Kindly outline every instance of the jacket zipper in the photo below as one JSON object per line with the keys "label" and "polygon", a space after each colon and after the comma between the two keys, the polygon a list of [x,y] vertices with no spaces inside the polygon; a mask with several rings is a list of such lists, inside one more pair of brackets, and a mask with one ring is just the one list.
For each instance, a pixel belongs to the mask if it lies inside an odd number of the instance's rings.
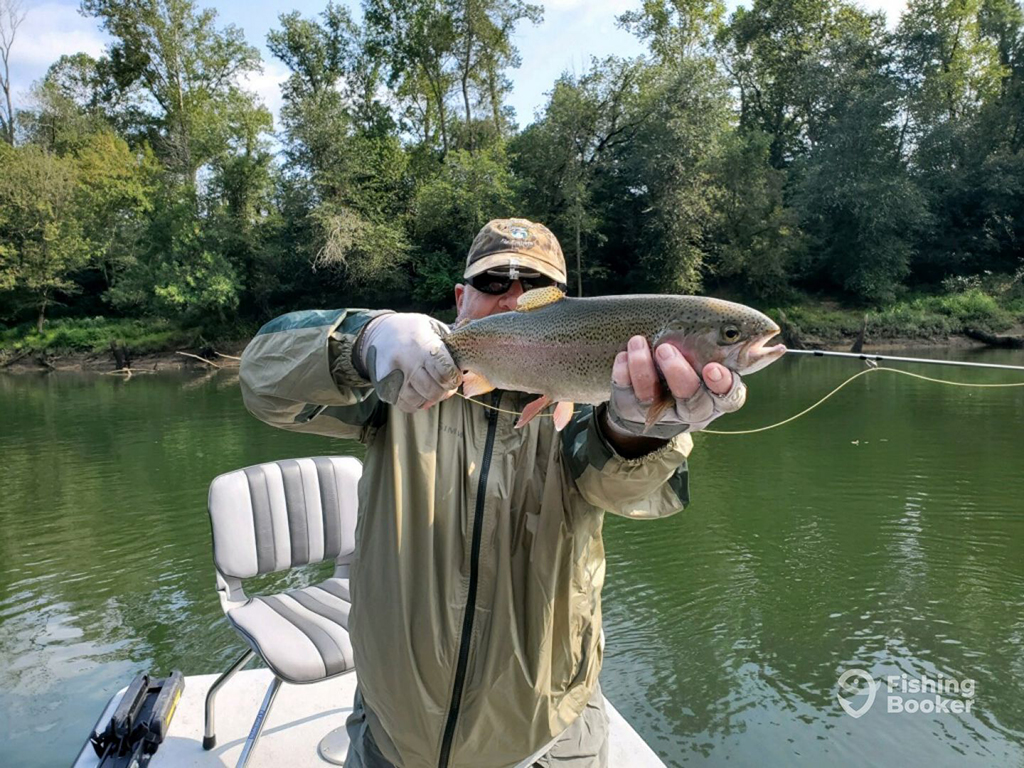
{"label": "jacket zipper", "polygon": [[500,391],[496,391],[492,396],[491,401],[492,408],[487,409],[488,428],[482,462],[474,515],[469,584],[452,695],[448,716],[443,734],[439,763],[437,768],[448,768],[451,749],[458,717],[468,664],[468,660],[475,613],[475,605],[479,574],[479,559],[482,541],[482,530],[484,506],[486,498],[486,488],[498,420],[498,412],[493,409],[498,407],[501,397]]}

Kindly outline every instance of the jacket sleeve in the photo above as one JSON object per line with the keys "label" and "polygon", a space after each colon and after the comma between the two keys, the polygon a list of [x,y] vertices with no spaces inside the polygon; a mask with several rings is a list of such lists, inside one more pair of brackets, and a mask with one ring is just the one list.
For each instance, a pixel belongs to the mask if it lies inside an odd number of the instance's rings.
{"label": "jacket sleeve", "polygon": [[689,501],[687,457],[693,446],[691,435],[684,433],[674,438],[661,448],[639,458],[627,459],[617,454],[604,437],[600,424],[600,417],[605,405],[585,406],[562,431],[562,449],[566,467],[577,490],[588,503],[603,510],[626,517],[648,519],[664,517],[682,510]]}
{"label": "jacket sleeve", "polygon": [[240,366],[240,383],[245,406],[254,416],[270,425],[292,431],[363,440],[375,412],[383,406],[369,382],[355,368],[352,362],[353,347],[361,330],[371,319],[387,311],[351,310],[310,310],[294,312],[279,317],[263,326],[243,351]]}

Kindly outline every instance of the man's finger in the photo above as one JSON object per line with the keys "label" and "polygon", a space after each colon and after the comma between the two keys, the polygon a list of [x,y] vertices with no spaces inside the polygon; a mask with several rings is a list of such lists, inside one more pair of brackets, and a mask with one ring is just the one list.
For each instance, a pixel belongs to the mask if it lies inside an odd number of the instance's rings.
{"label": "man's finger", "polygon": [[409,381],[409,385],[418,395],[422,397],[424,403],[436,402],[448,391],[446,387],[440,386],[429,371],[422,367],[414,372]]}
{"label": "man's finger", "polygon": [[700,379],[684,356],[670,343],[660,344],[655,353],[658,366],[664,375],[666,382],[674,397],[685,400],[693,396],[700,386]]}
{"label": "man's finger", "polygon": [[614,362],[612,374],[612,381],[614,385],[624,388],[631,388],[631,382],[629,373],[628,358],[627,353],[623,351],[617,354]]}
{"label": "man's finger", "polygon": [[734,412],[743,406],[745,402],[747,390],[746,386],[739,374],[733,373],[731,376],[731,388],[723,394],[711,393],[716,402],[716,410],[722,413]]}
{"label": "man's finger", "polygon": [[446,391],[459,386],[461,382],[461,372],[455,364],[450,354],[440,341],[435,347],[430,350],[429,357],[425,362],[424,366],[440,387]]}
{"label": "man's finger", "polygon": [[641,403],[648,403],[653,402],[657,395],[660,387],[650,348],[645,337],[637,335],[631,338],[627,349],[629,373],[635,395]]}
{"label": "man's finger", "polygon": [[703,370],[703,379],[709,390],[718,395],[724,395],[732,388],[733,380],[731,371],[718,363],[708,363]]}

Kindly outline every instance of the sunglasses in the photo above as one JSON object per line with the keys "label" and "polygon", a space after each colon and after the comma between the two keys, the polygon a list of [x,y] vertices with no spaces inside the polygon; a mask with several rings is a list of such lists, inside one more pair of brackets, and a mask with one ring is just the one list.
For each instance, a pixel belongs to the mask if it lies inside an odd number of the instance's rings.
{"label": "sunglasses", "polygon": [[556,286],[564,293],[566,290],[566,286],[549,277],[536,273],[527,273],[517,272],[515,279],[507,273],[500,273],[496,274],[488,272],[470,278],[469,283],[475,289],[483,293],[491,295],[500,295],[508,291],[516,280],[520,282],[524,292],[537,288]]}

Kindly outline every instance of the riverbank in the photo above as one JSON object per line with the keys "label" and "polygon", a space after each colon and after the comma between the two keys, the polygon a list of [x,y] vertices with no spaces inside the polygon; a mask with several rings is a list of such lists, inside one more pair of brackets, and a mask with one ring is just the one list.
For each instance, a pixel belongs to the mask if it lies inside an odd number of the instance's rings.
{"label": "riverbank", "polygon": [[97,317],[74,319],[66,318],[48,322],[40,333],[33,325],[0,330],[0,371],[14,373],[60,370],[112,373],[127,369],[138,373],[198,368],[206,369],[238,367],[237,357],[255,329],[233,328],[214,331],[201,327],[180,325],[167,320],[153,319],[111,319]]}
{"label": "riverbank", "polygon": [[[987,345],[970,334],[1024,338],[1024,298],[994,296],[976,287],[964,291],[939,295],[912,295],[883,309],[865,310],[845,307],[835,301],[806,297],[799,302],[777,306],[757,306],[782,325],[786,344],[808,348],[847,350],[863,336],[863,349],[879,351],[929,347],[964,349],[983,348]],[[181,326],[170,321],[96,318],[50,320],[41,333],[30,325],[0,330],[0,371],[13,373],[54,370],[91,371],[110,374],[127,366],[136,373],[194,368],[237,367],[237,357],[258,326],[236,325],[217,329]]]}

